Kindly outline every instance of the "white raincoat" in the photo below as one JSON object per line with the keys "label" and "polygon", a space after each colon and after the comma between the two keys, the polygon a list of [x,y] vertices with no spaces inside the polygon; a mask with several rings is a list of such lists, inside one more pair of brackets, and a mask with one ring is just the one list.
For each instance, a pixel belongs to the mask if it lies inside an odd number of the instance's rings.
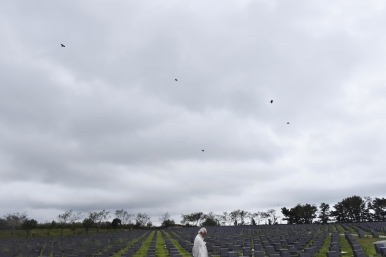
{"label": "white raincoat", "polygon": [[204,242],[203,238],[200,233],[195,237],[194,244],[192,252],[194,257],[208,257],[208,254],[206,246],[206,242]]}

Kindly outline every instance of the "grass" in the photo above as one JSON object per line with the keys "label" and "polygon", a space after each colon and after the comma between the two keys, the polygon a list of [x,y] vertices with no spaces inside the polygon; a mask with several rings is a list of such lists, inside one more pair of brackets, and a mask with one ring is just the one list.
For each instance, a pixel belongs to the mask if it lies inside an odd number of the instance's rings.
{"label": "grass", "polygon": [[128,242],[126,246],[123,249],[116,253],[111,256],[113,257],[117,257],[122,255],[120,254],[122,254],[128,250],[130,246],[131,246],[139,240],[145,236],[146,235],[142,235],[142,236],[138,238]]}
{"label": "grass", "polygon": [[173,239],[169,234],[168,232],[164,232],[166,236],[167,236],[177,249],[183,257],[192,257],[190,256],[192,255],[187,252],[186,251],[177,241],[178,240]]}
{"label": "grass", "polygon": [[356,236],[356,240],[359,242],[366,254],[368,256],[372,255],[373,256],[378,257],[382,256],[380,254],[376,254],[375,248],[373,244],[375,242],[383,240],[379,238],[365,237],[367,238],[357,238]]}
{"label": "grass", "polygon": [[342,233],[344,234],[345,230],[346,232],[345,227],[344,229],[341,225],[337,225],[339,230],[338,229],[339,234],[343,234]]}
{"label": "grass", "polygon": [[[380,257],[380,255],[375,253],[375,249],[373,243],[377,241],[380,241],[382,239],[369,237],[363,238],[355,237],[355,239],[359,242],[368,257],[369,256]],[[344,235],[340,235],[339,238],[341,247],[343,252],[348,252],[345,254],[341,254],[344,256],[353,256],[353,252],[352,249]],[[331,239],[331,235],[328,235],[321,249],[316,255],[315,257],[325,257],[330,245]],[[338,226],[340,232],[344,229],[340,226]]]}
{"label": "grass", "polygon": [[326,256],[326,252],[329,251],[329,247],[331,242],[331,235],[328,235],[325,240],[322,247],[318,253],[317,252],[315,257],[324,257]]}
{"label": "grass", "polygon": [[156,250],[156,255],[160,257],[168,257],[168,252],[165,246],[165,241],[163,237],[161,232],[158,231],[157,233]]}
{"label": "grass", "polygon": [[345,237],[346,236],[339,236],[339,242],[341,247],[341,251],[343,252],[347,252],[344,254],[342,252],[342,256],[353,256],[353,252],[351,247],[348,241]]}
{"label": "grass", "polygon": [[[365,238],[364,241],[367,239],[367,242],[365,242],[361,243],[360,241],[364,239],[362,239],[356,238],[360,243],[364,249],[367,256],[368,255],[375,255],[375,250],[373,245],[372,244],[371,246],[372,242],[378,241],[380,239],[367,238]],[[345,237],[344,235],[340,235],[339,238],[339,242],[341,247],[341,251],[346,253],[341,255],[344,256],[353,256],[353,252],[351,247],[348,241]],[[316,255],[316,257],[324,257],[326,256],[326,252],[329,251],[329,248],[331,240],[331,235],[328,235],[321,249]],[[338,230],[337,230],[340,234],[344,233],[344,229],[342,226],[338,225]]]}
{"label": "grass", "polygon": [[[165,240],[162,233],[158,231],[159,232],[151,232],[143,243],[141,247],[134,256],[135,257],[145,256],[155,233],[157,233],[157,240],[156,245],[157,253],[157,257],[167,257],[168,253],[165,247]],[[382,240],[382,238],[375,238],[368,236],[365,238],[354,237],[361,245],[367,256],[381,257],[382,256],[376,253],[373,243]],[[34,231],[38,237],[47,237],[49,232],[49,236],[60,236],[61,232],[61,228],[51,229],[52,230],[44,229],[35,229]],[[164,234],[176,247],[181,254],[185,257],[192,257],[176,240],[171,237],[171,235],[179,237],[173,232],[169,231]],[[347,256],[348,257],[354,255],[351,248],[345,237],[342,234],[339,238],[342,251],[348,252],[341,257]],[[315,257],[325,257],[331,242],[331,235],[328,235],[325,240],[321,249],[316,255]],[[124,249],[113,255],[113,257],[118,257],[136,242],[145,236],[144,234],[140,237],[128,242]],[[13,238],[27,238],[26,230],[15,230],[13,234]],[[0,239],[6,239],[11,238],[12,231],[8,230],[0,230]],[[105,229],[99,231],[99,233],[109,233],[120,232],[121,230],[114,231],[114,229],[103,230]],[[73,235],[73,231],[69,229],[63,229],[63,235]],[[85,229],[81,228],[77,230],[78,234],[84,234],[86,233]],[[338,230],[340,234],[344,233],[344,230],[342,226],[338,225]],[[98,229],[94,228],[89,230],[89,234],[95,234]],[[336,231],[335,226],[333,226],[333,230]],[[384,235],[384,233],[379,233],[380,235]],[[353,229],[349,227],[351,231]]]}
{"label": "grass", "polygon": [[142,244],[140,248],[138,250],[133,256],[134,257],[139,257],[146,256],[148,249],[152,240],[154,236],[155,232],[154,231],[150,233],[150,234],[147,238]]}
{"label": "grass", "polygon": [[[380,254],[376,254],[375,248],[373,244],[375,242],[383,240],[380,238],[374,238],[371,236],[367,236],[364,238],[360,238],[355,236],[355,239],[359,242],[368,257],[369,256],[379,257],[381,256]],[[347,252],[346,256],[352,256],[353,254],[351,247],[348,242],[344,236],[340,236],[340,243],[342,247],[342,251],[343,251]],[[355,234],[357,233],[355,232],[351,226],[349,226],[350,232],[350,233]],[[341,231],[344,230],[339,224],[339,226],[341,229]],[[322,256],[318,256],[316,257],[320,257]],[[369,233],[364,233],[367,234]]]}

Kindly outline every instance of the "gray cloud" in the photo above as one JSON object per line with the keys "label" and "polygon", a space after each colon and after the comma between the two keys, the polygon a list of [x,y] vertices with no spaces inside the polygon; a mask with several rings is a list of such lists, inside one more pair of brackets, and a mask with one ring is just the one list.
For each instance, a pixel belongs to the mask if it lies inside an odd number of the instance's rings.
{"label": "gray cloud", "polygon": [[385,37],[381,25],[385,20],[385,6],[373,1],[363,6],[358,2],[340,2],[294,1],[286,3],[271,1],[215,1],[210,3],[170,1],[161,4],[149,1],[133,2],[118,1],[114,2],[92,1],[57,3],[20,1],[0,4],[0,53],[0,194],[8,196],[0,200],[0,213],[28,210],[30,215],[41,221],[53,219],[64,210],[75,209],[86,213],[92,210],[127,208],[131,213],[148,212],[156,222],[158,214],[169,211],[178,222],[181,213],[200,211],[222,212],[240,208],[253,211],[293,206],[298,203],[335,203],[351,195],[385,197],[381,190],[385,151],[384,116],[385,102]]}

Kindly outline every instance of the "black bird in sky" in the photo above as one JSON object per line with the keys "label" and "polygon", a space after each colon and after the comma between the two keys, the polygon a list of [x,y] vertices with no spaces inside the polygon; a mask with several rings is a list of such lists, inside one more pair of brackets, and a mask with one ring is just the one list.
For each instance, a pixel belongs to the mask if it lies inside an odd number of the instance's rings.
{"label": "black bird in sky", "polygon": [[204,150],[201,151],[204,152]]}
{"label": "black bird in sky", "polygon": [[287,124],[290,124],[288,121]]}
{"label": "black bird in sky", "polygon": [[65,47],[65,45],[61,44],[61,47]]}
{"label": "black bird in sky", "polygon": [[176,78],[175,81],[178,81]]}
{"label": "black bird in sky", "polygon": [[273,100],[270,101],[272,105],[273,101]]}

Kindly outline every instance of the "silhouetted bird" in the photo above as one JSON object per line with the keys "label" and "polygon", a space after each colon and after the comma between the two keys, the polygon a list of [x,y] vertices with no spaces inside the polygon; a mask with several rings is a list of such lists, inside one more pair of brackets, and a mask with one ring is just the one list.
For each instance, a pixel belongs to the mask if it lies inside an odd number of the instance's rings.
{"label": "silhouetted bird", "polygon": [[272,105],[273,101],[273,100],[270,101]]}
{"label": "silhouetted bird", "polygon": [[65,47],[65,45],[61,44],[61,47]]}
{"label": "silhouetted bird", "polygon": [[290,124],[288,121],[287,124]]}
{"label": "silhouetted bird", "polygon": [[204,150],[201,151],[204,152]]}
{"label": "silhouetted bird", "polygon": [[175,81],[178,81],[176,78]]}

